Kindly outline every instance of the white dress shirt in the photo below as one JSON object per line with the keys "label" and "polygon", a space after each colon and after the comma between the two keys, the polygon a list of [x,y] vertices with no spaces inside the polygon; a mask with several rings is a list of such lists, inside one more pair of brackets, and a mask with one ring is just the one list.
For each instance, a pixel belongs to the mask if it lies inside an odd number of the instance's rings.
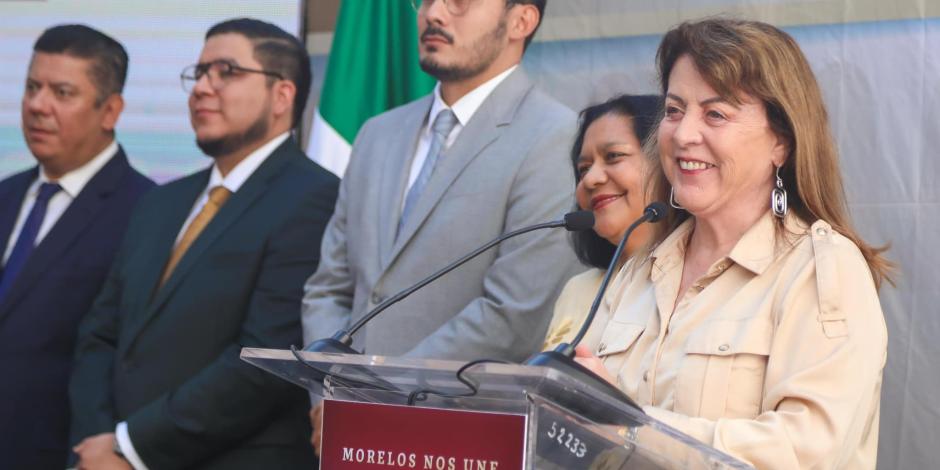
{"label": "white dress shirt", "polygon": [[62,189],[52,196],[48,203],[46,213],[36,238],[34,246],[38,246],[41,241],[50,231],[55,224],[82,190],[104,165],[108,163],[118,151],[118,144],[114,139],[104,150],[82,166],[64,175],[56,181],[50,179],[40,165],[39,176],[29,187],[24,198],[13,230],[10,235],[2,260],[4,265],[11,254],[27,218],[35,203],[38,193],[41,183],[58,183]]}
{"label": "white dress shirt", "polygon": [[[234,194],[257,169],[289,136],[289,132],[284,132],[266,143],[251,153],[235,166],[224,178],[217,166],[213,163],[209,181],[206,187],[197,199],[188,217],[180,229],[176,240],[177,244],[192,221],[201,210],[208,200],[210,190],[219,185],[223,186]],[[147,470],[148,468],[139,456],[133,446],[128,430],[127,422],[121,421],[116,428],[115,435],[125,459],[137,470]]]}
{"label": "white dress shirt", "polygon": [[[404,194],[406,194],[417,178],[426,159],[433,135],[431,129],[432,124],[440,112],[449,109],[454,113],[458,121],[449,135],[443,146],[442,151],[450,147],[456,140],[461,131],[467,124],[485,100],[502,81],[517,68],[518,64],[509,68],[503,72],[480,85],[462,97],[449,107],[444,102],[440,93],[440,82],[435,87],[433,93],[433,101],[429,114],[419,135],[419,141],[411,165],[407,186]],[[400,211],[403,210],[405,199],[404,195],[400,205]]]}

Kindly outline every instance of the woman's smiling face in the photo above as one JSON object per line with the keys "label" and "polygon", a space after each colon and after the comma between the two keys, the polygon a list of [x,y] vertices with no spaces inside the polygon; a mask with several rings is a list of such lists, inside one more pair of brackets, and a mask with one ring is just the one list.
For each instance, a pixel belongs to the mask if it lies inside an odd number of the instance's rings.
{"label": "woman's smiling face", "polygon": [[697,217],[720,215],[759,203],[768,208],[775,166],[783,165],[786,154],[786,145],[770,128],[764,103],[742,92],[738,94],[738,103],[732,103],[718,95],[702,77],[689,56],[679,57],[670,73],[665,105],[665,114],[658,131],[662,168],[674,191],[675,198],[680,205]]}
{"label": "woman's smiling face", "polygon": [[[608,113],[591,122],[586,130],[577,164],[579,179],[576,189],[576,198],[580,208],[593,211],[595,216],[594,230],[601,237],[616,245],[632,222],[641,216],[645,205],[643,194],[643,179],[646,174],[646,163],[641,144],[634,132],[632,118],[614,113]],[[632,252],[628,244],[627,252]],[[644,241],[636,237],[639,242]]]}

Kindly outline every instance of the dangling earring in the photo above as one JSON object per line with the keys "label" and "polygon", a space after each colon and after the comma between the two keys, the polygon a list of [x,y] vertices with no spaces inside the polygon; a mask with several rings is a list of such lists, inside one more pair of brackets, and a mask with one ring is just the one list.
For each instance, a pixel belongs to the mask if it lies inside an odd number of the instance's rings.
{"label": "dangling earring", "polygon": [[783,218],[787,215],[788,209],[787,198],[787,194],[784,188],[783,181],[780,175],[780,171],[781,167],[776,167],[776,187],[772,190],[771,199],[771,206],[774,215],[779,218]]}
{"label": "dangling earring", "polygon": [[670,198],[669,200],[670,206],[676,209],[680,210],[684,210],[684,207],[680,206],[675,199],[674,194],[674,187],[672,187],[670,191]]}

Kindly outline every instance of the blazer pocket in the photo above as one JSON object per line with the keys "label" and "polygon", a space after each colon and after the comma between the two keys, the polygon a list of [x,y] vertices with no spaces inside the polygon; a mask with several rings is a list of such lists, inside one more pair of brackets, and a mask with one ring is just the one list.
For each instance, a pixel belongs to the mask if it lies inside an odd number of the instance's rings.
{"label": "blazer pocket", "polygon": [[600,342],[595,350],[595,354],[599,357],[610,374],[615,377],[619,388],[626,391],[626,384],[628,379],[623,376],[621,372],[631,349],[645,329],[645,325],[626,323],[611,320],[603,332]]}
{"label": "blazer pocket", "polygon": [[615,321],[608,322],[608,324],[596,349],[595,354],[600,358],[607,358],[624,353],[634,344],[645,329],[645,325],[626,323],[622,323]]}
{"label": "blazer pocket", "polygon": [[229,270],[234,269],[243,269],[253,266],[258,256],[256,252],[243,252],[225,251],[210,254],[207,261],[211,267],[216,268]]}
{"label": "blazer pocket", "polygon": [[731,418],[753,418],[760,414],[766,367],[773,337],[773,324],[770,318],[762,317],[736,320],[715,320],[705,324],[689,338],[676,380],[676,411],[691,416],[696,416],[714,420],[724,417]]}
{"label": "blazer pocket", "polygon": [[55,278],[62,278],[71,281],[75,281],[88,282],[92,281],[100,283],[106,275],[108,270],[108,266],[87,266],[73,265],[66,267],[61,267],[49,271],[49,276]]}
{"label": "blazer pocket", "polygon": [[444,195],[448,198],[460,198],[473,197],[478,198],[484,195],[490,194],[490,191],[484,188],[477,187],[472,189],[464,188],[453,188],[449,189]]}

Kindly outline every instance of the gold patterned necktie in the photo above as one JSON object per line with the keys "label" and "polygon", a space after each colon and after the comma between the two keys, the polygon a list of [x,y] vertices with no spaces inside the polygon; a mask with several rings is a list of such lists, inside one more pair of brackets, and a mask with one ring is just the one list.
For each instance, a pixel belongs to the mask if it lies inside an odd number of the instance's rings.
{"label": "gold patterned necktie", "polygon": [[216,186],[211,189],[209,195],[208,200],[200,211],[186,229],[184,234],[175,247],[168,261],[161,278],[160,285],[161,287],[170,276],[177,265],[185,253],[195,240],[217,213],[222,206],[233,193],[223,186]]}

